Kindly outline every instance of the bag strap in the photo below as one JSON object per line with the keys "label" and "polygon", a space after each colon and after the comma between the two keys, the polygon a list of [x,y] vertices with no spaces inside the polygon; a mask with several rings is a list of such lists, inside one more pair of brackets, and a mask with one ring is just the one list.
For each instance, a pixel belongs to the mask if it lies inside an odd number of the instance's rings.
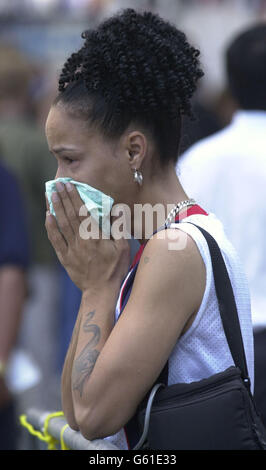
{"label": "bag strap", "polygon": [[221,318],[225,334],[234,363],[240,370],[245,384],[249,388],[250,384],[245,353],[239,319],[235,299],[231,283],[225,263],[220,249],[215,239],[205,230],[201,227],[191,222],[187,222],[199,229],[205,238],[208,245],[211,257],[216,293]]}

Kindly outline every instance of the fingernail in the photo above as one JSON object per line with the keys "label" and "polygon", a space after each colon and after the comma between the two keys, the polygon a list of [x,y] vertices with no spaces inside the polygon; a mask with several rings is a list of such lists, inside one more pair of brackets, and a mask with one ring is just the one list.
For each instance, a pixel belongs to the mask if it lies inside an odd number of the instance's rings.
{"label": "fingernail", "polygon": [[67,182],[66,184],[66,188],[68,192],[72,191],[74,187],[70,182]]}
{"label": "fingernail", "polygon": [[64,190],[64,184],[60,182],[58,182],[57,184],[56,182],[56,187],[59,192],[65,191]]}
{"label": "fingernail", "polygon": [[59,197],[57,193],[58,192],[53,192],[51,198],[52,196],[52,201],[54,202],[58,202],[59,201]]}

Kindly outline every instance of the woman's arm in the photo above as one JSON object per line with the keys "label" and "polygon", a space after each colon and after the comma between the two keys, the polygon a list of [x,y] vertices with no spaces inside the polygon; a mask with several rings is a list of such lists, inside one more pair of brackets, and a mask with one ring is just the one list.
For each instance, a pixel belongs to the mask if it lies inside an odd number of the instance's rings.
{"label": "woman's arm", "polygon": [[89,378],[101,350],[112,330],[114,323],[114,317],[116,302],[119,294],[120,284],[109,284],[105,286],[99,286],[98,290],[91,289],[83,292],[79,311],[72,337],[65,361],[63,371],[61,384],[62,404],[64,413],[68,423],[72,429],[79,430],[74,411],[72,395],[75,391],[82,397],[85,383]]}
{"label": "woman's arm", "polygon": [[[113,434],[123,427],[133,415],[138,405],[160,373],[179,337],[200,306],[205,287],[205,267],[194,241],[186,234],[178,230],[181,244],[185,248],[179,251],[168,250],[168,242],[172,242],[174,238],[162,240],[155,236],[147,243],[140,261],[129,300],[121,316],[110,333],[110,311],[104,299],[108,296],[108,285],[102,298],[96,294],[93,300],[86,296],[87,310],[93,309],[94,315],[89,318],[83,315],[73,367],[72,382],[73,403],[77,422],[82,434],[88,439],[101,438]],[[100,332],[105,334],[101,339]],[[96,346],[96,337],[99,339]]]}
{"label": "woman's arm", "polygon": [[74,357],[77,345],[78,335],[79,332],[82,313],[82,301],[80,307],[72,335],[71,341],[69,345],[67,353],[65,358],[63,370],[61,378],[61,395],[62,407],[65,416],[68,423],[71,428],[77,431],[79,430],[77,423],[75,419],[72,396],[71,374],[72,370]]}

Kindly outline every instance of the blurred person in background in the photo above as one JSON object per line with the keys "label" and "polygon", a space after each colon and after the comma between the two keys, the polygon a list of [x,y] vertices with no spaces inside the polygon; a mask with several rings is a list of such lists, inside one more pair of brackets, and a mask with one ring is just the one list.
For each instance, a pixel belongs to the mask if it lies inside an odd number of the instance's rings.
{"label": "blurred person in background", "polygon": [[55,165],[49,154],[44,134],[36,123],[32,114],[33,102],[32,104],[33,67],[29,60],[22,53],[12,46],[0,44],[0,133],[1,145],[3,150],[1,158],[5,161],[7,166],[13,170],[21,184],[26,199],[33,251],[33,261],[40,264],[49,263],[54,259],[53,253],[47,241],[46,233],[43,229],[43,219],[45,215],[45,204],[43,204],[43,189],[45,181],[54,175]]}
{"label": "blurred person in background", "polygon": [[255,397],[259,410],[266,423],[266,297],[265,293],[266,277],[266,247],[265,243],[266,221],[266,211],[264,201],[266,197],[266,56],[266,23],[259,23],[242,32],[231,42],[226,52],[226,65],[229,88],[237,106],[230,124],[216,134],[193,145],[181,156],[177,171],[181,181],[188,194],[192,194],[205,207],[216,214],[222,221],[228,236],[236,247],[244,265],[250,286],[255,346]]}
{"label": "blurred person in background", "polygon": [[[29,273],[29,290],[30,294],[25,307],[20,335],[20,345],[35,359],[48,386],[50,377],[56,369],[55,350],[56,346],[55,335],[55,325],[57,321],[57,306],[56,283],[58,279],[58,264],[48,241],[44,225],[46,206],[43,199],[45,181],[53,178],[56,168],[53,160],[49,153],[43,129],[41,129],[36,121],[33,98],[36,93],[36,69],[27,56],[13,46],[1,43],[0,48],[0,138],[2,149],[2,159],[10,170],[16,175],[24,197],[27,217],[27,226],[30,238],[32,258]],[[46,389],[44,397],[36,393],[36,399],[47,404],[49,394]],[[40,347],[40,333],[42,342],[46,344],[45,348]],[[28,398],[32,404],[32,395]]]}
{"label": "blurred person in background", "polygon": [[0,450],[15,450],[17,447],[17,420],[15,400],[6,382],[6,372],[8,369],[10,357],[16,344],[17,339],[21,322],[21,316],[27,292],[27,271],[29,264],[29,242],[25,218],[25,213],[19,186],[13,174],[9,171],[0,162],[0,211],[1,215],[0,244],[0,356]]}

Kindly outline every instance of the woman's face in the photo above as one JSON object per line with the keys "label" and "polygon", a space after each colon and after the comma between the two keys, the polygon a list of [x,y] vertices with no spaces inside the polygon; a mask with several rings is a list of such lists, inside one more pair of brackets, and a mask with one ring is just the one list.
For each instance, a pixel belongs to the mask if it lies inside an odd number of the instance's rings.
{"label": "woman's face", "polygon": [[71,116],[63,105],[59,103],[55,106],[52,106],[49,112],[46,123],[46,132],[47,140],[50,152],[54,155],[58,163],[58,168],[55,178],[64,177],[70,177],[75,180],[81,182],[86,183],[105,193],[113,198],[115,203],[123,203],[127,204],[131,207],[134,202],[137,198],[138,185],[133,181],[133,170],[139,158],[143,158],[145,151],[146,139],[141,133],[137,132],[126,133],[115,143],[111,143],[105,139],[97,132],[89,129],[88,123],[83,120]]}

